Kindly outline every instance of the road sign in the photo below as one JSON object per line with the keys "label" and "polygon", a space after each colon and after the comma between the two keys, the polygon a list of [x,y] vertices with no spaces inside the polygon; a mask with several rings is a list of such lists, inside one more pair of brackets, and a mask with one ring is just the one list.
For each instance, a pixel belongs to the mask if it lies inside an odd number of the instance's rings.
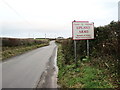
{"label": "road sign", "polygon": [[81,40],[94,39],[94,23],[90,23],[87,21],[73,21],[72,24],[72,34],[73,40]]}

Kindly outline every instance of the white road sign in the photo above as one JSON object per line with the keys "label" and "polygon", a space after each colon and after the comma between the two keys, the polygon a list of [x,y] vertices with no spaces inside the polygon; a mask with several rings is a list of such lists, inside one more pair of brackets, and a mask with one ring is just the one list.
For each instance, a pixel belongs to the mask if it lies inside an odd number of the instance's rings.
{"label": "white road sign", "polygon": [[94,23],[90,23],[87,21],[73,21],[72,24],[72,34],[73,40],[81,40],[94,39]]}

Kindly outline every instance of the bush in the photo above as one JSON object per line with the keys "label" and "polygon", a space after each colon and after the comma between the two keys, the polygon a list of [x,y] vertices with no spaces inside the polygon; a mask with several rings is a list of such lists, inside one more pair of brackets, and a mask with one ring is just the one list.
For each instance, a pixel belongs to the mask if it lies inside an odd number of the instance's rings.
{"label": "bush", "polygon": [[[117,85],[120,80],[119,79],[119,72],[120,72],[118,68],[119,65],[120,67],[119,61],[120,63],[120,22],[116,22],[112,21],[111,23],[105,26],[96,27],[94,28],[95,34],[95,39],[91,40],[89,40],[90,44],[90,58],[91,56],[93,60],[91,60],[91,64],[96,65],[100,68],[104,68],[108,70],[110,73],[110,77],[114,78],[117,83]],[[65,59],[65,64],[71,64],[69,63],[73,62],[74,58],[74,43],[72,39],[68,39],[66,40],[62,40],[62,42],[61,42],[64,55]],[[86,57],[86,40],[79,40],[81,41],[77,41],[77,59],[80,60],[80,58],[84,57],[85,55]]]}
{"label": "bush", "polygon": [[24,39],[10,38],[2,38],[2,46],[14,47],[15,46],[28,46],[40,44],[48,43],[48,40],[43,40],[29,39]]}

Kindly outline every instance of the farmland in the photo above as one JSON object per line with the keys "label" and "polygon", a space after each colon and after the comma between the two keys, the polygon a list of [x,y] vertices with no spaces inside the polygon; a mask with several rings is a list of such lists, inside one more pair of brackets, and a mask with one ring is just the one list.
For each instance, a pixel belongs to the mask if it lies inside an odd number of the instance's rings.
{"label": "farmland", "polygon": [[1,51],[2,55],[2,60],[4,60],[13,56],[15,56],[23,53],[27,51],[31,50],[44,46],[49,45],[49,40],[47,39],[34,39],[30,38],[32,39],[28,38],[30,39],[25,39],[11,38],[2,38],[2,53]]}

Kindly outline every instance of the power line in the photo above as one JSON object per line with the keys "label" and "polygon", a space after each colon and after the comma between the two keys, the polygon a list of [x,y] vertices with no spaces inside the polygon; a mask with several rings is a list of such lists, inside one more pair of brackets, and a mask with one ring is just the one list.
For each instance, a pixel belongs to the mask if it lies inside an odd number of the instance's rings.
{"label": "power line", "polygon": [[25,22],[31,25],[33,25],[28,21],[20,14],[7,2],[4,0],[2,0],[4,4],[8,6],[13,12],[14,10],[14,13],[17,13],[15,14],[22,18]]}
{"label": "power line", "polygon": [[[10,8],[14,13],[20,17],[22,18],[20,19],[23,19],[26,23],[35,28],[33,25],[34,24],[32,24],[28,21],[18,12],[7,2],[4,0],[2,0],[3,3],[9,7],[7,8]],[[30,33],[29,31],[28,36],[30,39]],[[33,35],[33,37],[34,37],[34,36]]]}
{"label": "power line", "polygon": [[[7,7],[11,9],[14,13],[20,17],[28,24],[34,27],[35,28],[33,25],[34,24],[32,24],[28,21],[17,11],[15,11],[17,10],[13,8],[9,3],[4,0],[1,0]],[[29,31],[28,36],[30,39],[30,33]],[[45,33],[45,37],[46,39],[46,35]],[[36,29],[38,29],[37,27]],[[34,35],[33,36],[34,38]]]}

